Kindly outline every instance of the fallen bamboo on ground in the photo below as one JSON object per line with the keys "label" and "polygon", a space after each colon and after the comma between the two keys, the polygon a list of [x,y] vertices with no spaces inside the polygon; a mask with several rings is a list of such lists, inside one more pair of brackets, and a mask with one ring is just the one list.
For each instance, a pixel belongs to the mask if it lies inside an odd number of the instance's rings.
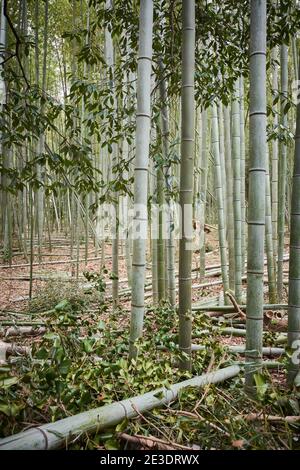
{"label": "fallen bamboo on ground", "polygon": [[163,388],[157,389],[151,392],[98,408],[94,409],[51,423],[45,424],[11,436],[4,438],[0,440],[0,450],[45,450],[58,448],[71,443],[76,438],[82,437],[87,433],[97,432],[116,425],[126,418],[129,419],[139,416],[137,410],[142,413],[149,411],[157,407],[168,404],[177,398],[179,392],[186,387],[202,387],[209,384],[218,383],[230,378],[234,377],[239,374],[240,368],[237,364],[175,384],[168,389]]}
{"label": "fallen bamboo on ground", "polygon": [[0,342],[0,362],[6,362],[6,356],[15,354],[18,355],[27,355],[31,353],[31,348],[29,347],[17,345],[12,343],[8,343],[1,341]]}
{"label": "fallen bamboo on ground", "polygon": [[[223,305],[207,306],[203,305],[203,306],[199,305],[199,306],[196,305],[192,307],[192,311],[214,312],[219,312],[234,313],[236,312],[236,308],[234,306],[230,305],[229,306]],[[265,310],[287,310],[288,306],[287,304],[265,304],[263,308]],[[246,305],[241,305],[239,306],[241,310],[246,310]]]}
{"label": "fallen bamboo on ground", "polygon": [[[76,260],[68,260],[48,261],[42,261],[38,263],[33,263],[33,266],[48,265],[67,264],[80,262],[101,260],[101,257],[96,257],[92,258],[88,258],[87,260],[83,259]],[[29,263],[26,263],[22,264],[0,265],[0,269],[17,268],[24,267],[29,267],[30,265]]]}
{"label": "fallen bamboo on ground", "polygon": [[46,332],[46,328],[42,327],[37,327],[39,328],[29,326],[19,327],[15,327],[11,326],[6,329],[2,330],[0,330],[0,337],[22,336],[36,336],[44,334]]}
{"label": "fallen bamboo on ground", "polygon": [[[262,351],[264,356],[280,356],[284,354],[285,353],[285,349],[283,348],[271,347],[263,347]],[[224,346],[230,353],[237,354],[244,354],[245,352],[245,345],[224,345]],[[207,346],[195,344],[192,344],[192,351],[205,351],[208,349]]]}
{"label": "fallen bamboo on ground", "polygon": [[247,421],[254,421],[256,420],[274,422],[284,422],[290,424],[300,423],[300,416],[281,416],[267,415],[259,413],[249,413],[249,414],[245,416],[241,416],[240,419],[244,419]]}

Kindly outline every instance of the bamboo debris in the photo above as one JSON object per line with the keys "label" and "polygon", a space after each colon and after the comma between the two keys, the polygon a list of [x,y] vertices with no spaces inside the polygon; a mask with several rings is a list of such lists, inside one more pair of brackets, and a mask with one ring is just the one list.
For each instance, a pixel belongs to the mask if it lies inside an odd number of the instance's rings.
{"label": "bamboo debris", "polygon": [[226,296],[229,298],[232,303],[234,307],[236,312],[238,313],[241,318],[245,320],[246,319],[246,315],[245,314],[241,309],[233,295],[229,292],[226,292]]}
{"label": "bamboo debris", "polygon": [[239,419],[244,419],[247,421],[254,421],[256,420],[274,422],[284,422],[290,424],[295,424],[300,422],[300,416],[283,416],[267,415],[259,413],[249,413],[248,415],[239,417]]}
{"label": "bamboo debris", "polygon": [[[47,265],[68,264],[80,262],[91,261],[101,260],[101,257],[94,257],[92,258],[88,258],[86,261],[83,257],[83,259],[76,260],[68,260],[48,261],[42,261],[37,263],[33,263],[33,266]],[[17,268],[30,267],[30,263],[25,263],[23,264],[0,265],[0,269]]]}
{"label": "bamboo debris", "polygon": [[46,328],[42,327],[38,327],[38,328],[30,326],[16,327],[18,326],[11,326],[6,329],[2,330],[0,330],[0,337],[22,336],[38,336],[43,334],[46,332]]}
{"label": "bamboo debris", "polygon": [[17,345],[12,343],[8,343],[1,341],[0,342],[0,362],[6,362],[6,357],[9,355],[14,355],[12,354],[21,355],[29,355],[31,352],[31,348],[29,347]]}
{"label": "bamboo debris", "polygon": [[108,427],[114,426],[126,418],[130,419],[138,416],[137,410],[143,413],[152,410],[153,408],[169,404],[175,400],[181,390],[187,387],[202,387],[209,384],[218,383],[238,375],[241,369],[237,364],[172,385],[169,389],[161,388],[151,392],[98,408],[87,411],[74,416],[68,417],[53,423],[48,423],[8,437],[4,438],[0,440],[0,450],[42,450],[53,449],[65,446],[70,443],[75,439],[88,433],[98,432]]}
{"label": "bamboo debris", "polygon": [[[211,306],[201,305],[197,306],[197,305],[192,306],[192,311],[213,312],[221,312],[232,313],[236,313],[236,309],[234,306],[218,305]],[[264,310],[286,310],[288,309],[288,305],[286,304],[265,304],[263,307]],[[240,309],[245,311],[246,309],[246,305],[240,305],[239,307]]]}
{"label": "bamboo debris", "polygon": [[[263,355],[268,356],[280,356],[286,353],[284,348],[271,347],[263,347]],[[241,354],[241,355],[245,353],[245,345],[225,345],[226,349],[228,349],[228,352],[235,354]],[[207,346],[195,344],[192,344],[192,351],[205,351],[208,349]]]}
{"label": "bamboo debris", "polygon": [[27,326],[35,327],[38,326],[43,326],[45,325],[45,321],[39,321],[35,320],[31,321],[21,320],[8,320],[4,319],[6,320],[0,320],[0,327],[7,326],[12,326],[18,328],[18,327]]}
{"label": "bamboo debris", "polygon": [[191,450],[194,448],[185,446],[172,442],[168,442],[157,438],[152,436],[133,435],[129,435],[126,433],[119,433],[118,438],[123,440],[129,443],[133,443],[136,447],[136,445],[144,449],[171,450],[181,449],[182,450]]}

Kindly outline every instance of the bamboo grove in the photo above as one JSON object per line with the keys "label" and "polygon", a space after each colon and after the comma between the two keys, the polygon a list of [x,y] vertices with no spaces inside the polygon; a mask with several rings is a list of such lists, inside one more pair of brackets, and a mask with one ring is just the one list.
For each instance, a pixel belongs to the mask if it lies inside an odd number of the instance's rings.
{"label": "bamboo grove", "polygon": [[[209,260],[208,233],[212,231],[217,237],[221,286],[216,303],[222,312],[238,311],[245,322],[245,390],[251,394],[255,385],[255,374],[263,366],[266,305],[287,305],[287,383],[291,387],[300,382],[300,148],[299,43],[300,3],[293,0],[223,0],[152,0],[2,0],[0,38],[0,94],[1,98],[0,145],[0,228],[2,269],[13,269],[16,257],[21,256],[28,273],[28,299],[35,297],[34,268],[47,262],[42,254],[58,244],[64,247],[73,279],[80,279],[82,269],[91,259],[96,261],[101,274],[110,258],[111,300],[110,307],[115,313],[122,307],[121,260],[126,268],[127,296],[130,300],[127,321],[129,326],[128,361],[137,360],[146,329],[148,310],[167,303],[178,315],[179,370],[183,373],[193,372],[193,323],[202,306],[193,302],[195,290],[204,289]],[[289,255],[289,271],[285,266]],[[194,275],[201,284],[197,288]]]}

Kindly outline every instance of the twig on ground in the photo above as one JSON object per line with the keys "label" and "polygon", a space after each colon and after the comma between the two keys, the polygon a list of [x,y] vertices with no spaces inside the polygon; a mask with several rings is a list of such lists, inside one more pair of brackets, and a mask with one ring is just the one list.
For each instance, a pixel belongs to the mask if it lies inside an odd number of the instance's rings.
{"label": "twig on ground", "polygon": [[229,298],[236,310],[236,311],[242,319],[246,319],[246,315],[241,309],[233,295],[230,292],[226,291],[225,295]]}

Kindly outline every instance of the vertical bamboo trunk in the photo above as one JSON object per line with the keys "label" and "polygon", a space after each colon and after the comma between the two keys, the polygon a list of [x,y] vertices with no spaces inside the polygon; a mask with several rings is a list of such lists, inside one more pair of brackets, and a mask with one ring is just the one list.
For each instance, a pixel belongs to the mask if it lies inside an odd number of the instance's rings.
{"label": "vertical bamboo trunk", "polygon": [[207,133],[208,121],[207,110],[203,109],[202,113],[201,126],[201,133],[202,137],[201,148],[201,172],[199,182],[200,187],[199,191],[200,195],[200,206],[199,210],[200,224],[200,232],[199,236],[200,246],[200,279],[204,279],[205,275],[205,233],[204,226],[205,222],[206,204],[207,182],[208,169],[207,148]]}
{"label": "vertical bamboo trunk", "polygon": [[[43,240],[44,218],[44,190],[43,185],[37,190],[36,199],[36,206],[37,210],[36,221],[36,226],[38,238],[38,249],[39,261],[41,261],[41,248]],[[47,0],[45,2],[44,21],[43,52],[42,84],[42,91],[44,92],[46,88],[47,58],[48,34],[48,23],[49,1]],[[39,14],[38,2],[36,2],[35,18],[36,22],[36,71],[36,78],[37,84],[39,87],[39,43],[38,36],[39,20],[38,22]],[[37,154],[43,154],[45,142],[45,138],[44,134],[40,134],[37,146]],[[43,174],[43,169],[41,165],[37,163],[37,179],[43,184],[44,177]],[[41,115],[44,111],[43,106],[41,106]]]}
{"label": "vertical bamboo trunk", "polygon": [[226,198],[227,214],[227,233],[228,247],[229,269],[229,286],[232,291],[234,291],[235,285],[235,265],[234,242],[234,226],[233,203],[233,177],[232,172],[231,149],[230,122],[230,110],[228,106],[224,108],[224,124],[225,146],[225,162],[226,176],[227,194]]}
{"label": "vertical bamboo trunk", "polygon": [[[172,208],[170,197],[167,193],[166,200],[168,210],[167,217],[167,226],[168,224],[166,249],[167,253],[167,283],[168,299],[171,305],[174,306],[176,299],[175,266],[175,259],[174,252],[175,248],[174,235],[174,229],[173,224],[174,224]],[[159,84],[160,96],[163,105],[161,113],[161,121],[162,137],[164,162],[166,162],[164,168],[164,175],[166,183],[166,187],[169,192],[172,188],[171,183],[171,169],[169,164],[167,161],[169,153],[169,125],[168,118],[167,95],[166,79],[161,79]],[[163,74],[163,68],[160,60],[160,70]]]}
{"label": "vertical bamboo trunk", "polygon": [[157,199],[159,212],[158,217],[158,236],[157,240],[152,241],[157,243],[157,268],[158,290],[158,301],[165,299],[165,250],[165,246],[163,232],[164,232],[163,221],[163,210],[164,196],[163,192],[164,186],[164,178],[163,171],[161,165],[159,165],[156,170],[157,180]]}
{"label": "vertical bamboo trunk", "polygon": [[156,304],[158,301],[158,284],[157,263],[157,245],[156,241],[152,236],[151,241],[151,258],[152,264],[151,268],[152,276],[152,294],[153,304]]}
{"label": "vertical bamboo trunk", "polygon": [[246,362],[245,375],[245,388],[251,393],[253,389],[254,372],[258,369],[261,362],[262,354],[263,322],[263,292],[264,258],[265,212],[265,197],[260,196],[265,194],[266,171],[265,166],[266,142],[266,0],[251,0],[250,35],[250,148],[249,175],[249,193],[248,226],[247,289],[246,328],[246,345],[245,358]]}
{"label": "vertical bamboo trunk", "polygon": [[180,369],[185,370],[191,370],[191,331],[192,327],[191,304],[191,276],[192,254],[192,206],[194,138],[194,116],[195,112],[194,97],[195,41],[195,0],[183,0],[182,5],[183,22],[182,33],[182,90],[181,101],[182,111],[181,116],[182,120],[181,127],[181,162],[180,185],[181,229],[181,235],[179,249],[179,345],[180,349],[183,354],[180,361]]}
{"label": "vertical bamboo trunk", "polygon": [[33,273],[34,251],[34,216],[33,203],[34,205],[33,198],[33,192],[32,185],[30,185],[29,188],[29,198],[30,214],[29,218],[30,222],[30,270],[29,279],[30,277],[29,284],[29,299],[33,298],[32,297],[33,287]]}
{"label": "vertical bamboo trunk", "polygon": [[[0,34],[0,51],[1,59],[5,60],[6,42],[6,18],[4,14],[4,3],[2,0],[1,5],[1,11]],[[1,63],[0,66],[0,100],[1,112],[6,100],[6,86],[4,78],[4,67]],[[0,147],[2,150],[2,142],[0,139]]]}
{"label": "vertical bamboo trunk", "polygon": [[[119,269],[119,213],[118,192],[114,191],[114,202],[113,207],[114,211],[112,223],[112,296],[113,306],[117,308],[119,293],[119,281],[118,277]],[[106,65],[109,71],[107,74],[107,78],[109,78],[109,84],[114,110],[117,114],[117,108],[118,106],[114,89],[114,83],[115,79],[114,75],[115,63],[115,54],[113,40],[111,32],[107,27],[105,33],[105,51]],[[115,165],[118,161],[118,151],[119,149],[117,143],[112,143],[112,164]],[[106,0],[106,10],[111,10],[112,6],[112,0]],[[112,177],[111,173],[108,177]]]}
{"label": "vertical bamboo trunk", "polygon": [[[131,198],[127,193],[123,198],[123,216],[122,220],[125,227],[125,258],[127,275],[128,283],[128,287],[131,287],[131,270],[132,266],[131,255],[131,236],[129,214],[129,209],[131,206]],[[123,138],[123,156],[126,161],[129,161],[129,146],[127,140]],[[125,177],[128,179],[130,175],[130,166],[129,170],[125,172]]]}
{"label": "vertical bamboo trunk", "polygon": [[[296,122],[295,145],[295,151],[292,190],[291,217],[290,236],[290,254],[289,277],[288,315],[288,346],[293,352],[289,363],[288,372],[288,384],[292,386],[296,377],[300,370],[300,362],[299,358],[300,346],[300,102],[298,99],[297,107]],[[300,65],[299,67],[299,77],[300,75]]]}
{"label": "vertical bamboo trunk", "polygon": [[245,227],[246,217],[245,194],[245,132],[244,103],[244,81],[242,75],[239,80],[239,87],[240,109],[240,152],[241,174],[241,247],[242,259],[241,264],[242,273],[244,273],[245,269],[246,240],[246,232]]}
{"label": "vertical bamboo trunk", "polygon": [[292,48],[293,64],[294,76],[294,80],[297,81],[299,80],[299,70],[298,57],[297,52],[298,54],[297,47],[297,35],[294,35],[292,39]]}
{"label": "vertical bamboo trunk", "polygon": [[[150,232],[151,254],[151,262],[152,284],[152,299],[154,305],[158,303],[158,254],[157,256],[158,246],[157,242],[158,234],[158,223],[156,213],[153,214],[150,209],[150,215],[149,219],[150,225]],[[154,167],[154,161],[150,160],[149,188],[152,198],[153,208],[157,207],[157,182],[156,173]]]}
{"label": "vertical bamboo trunk", "polygon": [[234,180],[233,191],[234,219],[234,235],[235,257],[235,295],[238,303],[241,303],[242,299],[242,230],[241,225],[242,225],[241,202],[241,156],[240,133],[240,120],[239,97],[239,80],[235,84],[235,90],[232,102],[232,153],[233,175]]}
{"label": "vertical bamboo trunk", "polygon": [[[2,195],[1,202],[1,216],[2,216],[0,232],[3,238],[3,259],[11,261],[10,218],[9,214],[10,204],[10,196],[6,188],[9,186],[8,176],[4,174],[1,177],[1,183],[3,188],[1,191]],[[4,14],[4,3],[2,0],[1,5],[1,16],[0,35],[1,59],[5,60],[6,56],[5,52],[7,43],[7,26],[6,18]],[[4,66],[0,63],[0,113],[2,111],[7,99],[6,92],[6,85],[4,77]],[[7,146],[3,145],[0,133],[0,151],[3,156],[3,165],[6,170],[9,166],[9,155]]]}
{"label": "vertical bamboo trunk", "polygon": [[225,145],[224,126],[224,122],[223,107],[221,102],[219,100],[217,107],[219,135],[219,155],[220,161],[221,175],[223,183],[222,188],[223,206],[224,216],[224,220],[225,234],[227,230],[227,207],[225,202],[227,197],[226,175],[225,160]]}
{"label": "vertical bamboo trunk", "polygon": [[266,210],[265,219],[265,225],[266,223],[265,232],[266,247],[267,261],[268,275],[269,297],[269,302],[274,305],[277,301],[276,277],[275,274],[275,264],[273,248],[272,220],[271,211],[271,195],[270,186],[269,163],[269,158],[268,145],[266,151],[266,205],[265,212]]}
{"label": "vertical bamboo trunk", "polygon": [[[137,356],[136,340],[142,336],[144,312],[145,267],[146,257],[147,225],[147,197],[148,169],[150,134],[151,116],[150,96],[151,88],[152,46],[153,12],[153,0],[141,0],[140,5],[139,44],[137,90],[136,140],[135,171],[134,198],[134,218],[133,249],[132,272],[132,292],[131,315],[129,357],[131,359]],[[139,233],[137,233],[137,226],[139,226]]]}
{"label": "vertical bamboo trunk", "polygon": [[[277,255],[278,245],[278,238],[277,234],[278,228],[278,139],[273,139],[272,142],[272,189],[271,193],[272,197],[272,207],[273,243],[273,247],[274,255]],[[278,75],[277,52],[277,48],[273,48],[272,51],[273,68],[272,75],[272,90],[275,96],[277,95],[278,91]],[[275,112],[273,120],[273,129],[277,131],[278,125],[278,108],[277,103],[273,105],[274,112]]]}
{"label": "vertical bamboo trunk", "polygon": [[[280,148],[279,173],[279,187],[278,194],[279,192],[278,213],[278,268],[277,279],[278,301],[281,302],[283,293],[283,264],[284,246],[285,224],[286,194],[287,161],[287,147],[285,142],[282,142]],[[286,103],[288,90],[288,47],[284,43],[281,47],[281,102],[281,124],[285,129],[287,126],[287,114],[283,111]]]}
{"label": "vertical bamboo trunk", "polygon": [[226,232],[225,226],[224,201],[223,192],[221,163],[220,159],[219,144],[218,117],[216,104],[212,104],[212,110],[211,123],[212,135],[211,140],[212,152],[214,159],[215,181],[215,191],[218,209],[218,220],[219,242],[221,262],[221,266],[224,294],[224,300],[226,297],[225,292],[229,290],[229,283],[227,261]]}

